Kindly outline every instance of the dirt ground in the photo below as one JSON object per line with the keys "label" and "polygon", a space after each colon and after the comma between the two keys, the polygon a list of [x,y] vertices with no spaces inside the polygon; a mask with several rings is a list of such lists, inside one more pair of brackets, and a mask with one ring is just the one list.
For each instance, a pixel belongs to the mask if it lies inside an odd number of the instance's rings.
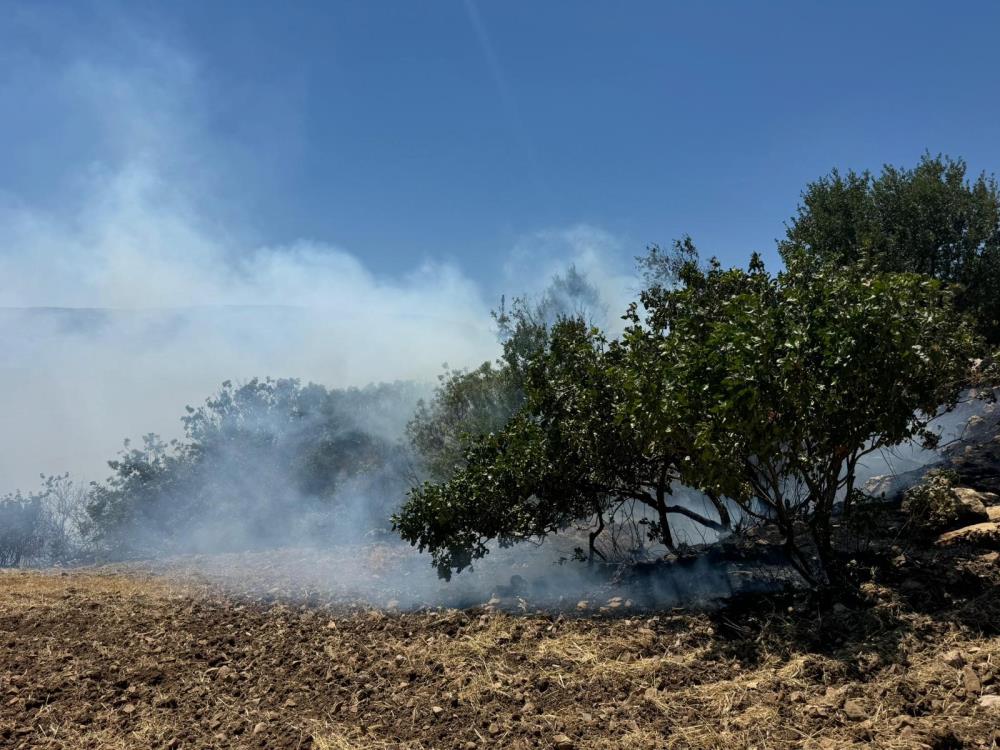
{"label": "dirt ground", "polygon": [[374,748],[831,748],[997,748],[1000,738],[1000,578],[995,550],[959,545],[943,550],[890,552],[890,556],[858,559],[859,594],[821,603],[803,593],[749,597],[714,613],[587,611],[570,614],[518,614],[481,607],[396,613],[382,609],[237,594],[194,579],[121,570],[21,571],[0,573],[0,748],[308,748],[335,750]]}

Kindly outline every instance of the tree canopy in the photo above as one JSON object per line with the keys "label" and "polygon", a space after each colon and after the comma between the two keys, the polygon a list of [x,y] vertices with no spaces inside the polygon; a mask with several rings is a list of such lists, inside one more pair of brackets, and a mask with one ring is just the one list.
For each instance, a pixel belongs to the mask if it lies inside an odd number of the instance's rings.
{"label": "tree canopy", "polygon": [[[633,327],[627,335],[640,353],[633,368],[636,384],[631,409],[651,441],[675,439],[679,427],[688,435],[690,458],[681,468],[680,479],[732,498],[744,514],[776,524],[785,537],[790,561],[809,579],[824,579],[832,549],[830,521],[835,501],[851,497],[857,463],[865,454],[915,438],[933,441],[927,427],[932,418],[958,403],[976,345],[970,324],[954,311],[951,289],[937,280],[913,273],[871,273],[868,268],[823,262],[811,254],[786,254],[786,270],[771,276],[755,256],[747,270],[687,267],[682,287],[645,294],[646,325]],[[795,537],[804,529],[819,558],[815,562],[804,555]],[[669,397],[657,397],[649,388],[657,388]]]}
{"label": "tree canopy", "polygon": [[410,442],[421,462],[421,468],[431,479],[445,481],[465,465],[465,454],[471,441],[503,428],[524,402],[528,363],[546,347],[550,328],[562,318],[575,317],[588,321],[603,313],[598,292],[584,274],[571,265],[564,273],[555,275],[541,294],[534,298],[523,296],[513,298],[509,306],[502,297],[499,308],[493,312],[497,335],[503,349],[496,362],[485,362],[475,368],[450,370],[439,376],[439,384],[430,400],[420,401],[407,429]]}
{"label": "tree canopy", "polygon": [[989,344],[1000,344],[1000,219],[1000,191],[994,178],[983,174],[969,180],[965,161],[926,154],[913,169],[886,165],[880,174],[834,171],[806,186],[798,212],[788,225],[786,238],[780,245],[784,258],[805,250],[833,263],[844,264],[863,262],[878,271],[919,273],[960,286],[955,299],[960,309],[970,313]]}
{"label": "tree canopy", "polygon": [[[810,253],[788,254],[786,270],[772,276],[755,257],[747,270],[700,267],[692,257],[680,263],[678,284],[653,284],[629,313],[631,324],[620,340],[610,341],[580,319],[566,318],[550,329],[545,344],[528,362],[524,402],[507,425],[470,443],[463,468],[446,481],[428,482],[414,489],[394,521],[403,538],[429,551],[444,577],[487,553],[492,539],[502,544],[549,535],[584,519],[591,524],[591,544],[622,503],[633,499],[657,511],[650,535],[672,547],[669,515],[678,514],[717,530],[729,528],[727,501],[735,504],[743,517],[776,524],[784,535],[790,562],[811,582],[825,579],[831,552],[831,516],[836,499],[851,495],[856,464],[865,453],[924,435],[930,418],[957,403],[974,347],[974,335],[952,306],[952,290],[939,281],[914,273],[871,273],[870,268],[825,262]],[[716,513],[706,516],[667,498],[678,483],[704,491],[715,502]],[[799,541],[803,532],[815,558]]]}

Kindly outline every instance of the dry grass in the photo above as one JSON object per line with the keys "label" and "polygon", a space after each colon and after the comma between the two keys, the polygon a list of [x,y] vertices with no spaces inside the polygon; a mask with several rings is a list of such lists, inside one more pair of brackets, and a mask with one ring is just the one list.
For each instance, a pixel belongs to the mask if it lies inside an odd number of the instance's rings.
{"label": "dry grass", "polygon": [[266,604],[221,595],[201,584],[97,571],[0,574],[0,748],[318,748],[322,750],[551,747],[556,734],[569,734],[577,749],[680,750],[755,748],[997,749],[1000,716],[979,705],[979,695],[1000,693],[1000,622],[995,559],[975,551],[941,569],[924,564],[863,585],[856,600],[817,607],[806,601],[778,602],[716,614],[651,614],[630,619],[595,616],[573,618],[455,610],[392,614],[375,610],[347,612],[290,604]]}

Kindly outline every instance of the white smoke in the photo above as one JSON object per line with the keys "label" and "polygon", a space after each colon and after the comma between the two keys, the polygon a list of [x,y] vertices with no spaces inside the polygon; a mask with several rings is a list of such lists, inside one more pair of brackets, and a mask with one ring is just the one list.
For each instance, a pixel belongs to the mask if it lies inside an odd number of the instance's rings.
{"label": "white smoke", "polygon": [[[498,349],[490,313],[503,289],[484,289],[454,265],[425,258],[389,276],[373,274],[362,259],[328,239],[293,239],[275,246],[256,243],[253,229],[232,220],[242,186],[226,178],[226,149],[207,134],[201,112],[208,102],[196,61],[159,41],[133,34],[130,50],[143,64],[122,65],[85,56],[30,68],[30,82],[63,120],[76,123],[90,138],[86,159],[65,165],[49,195],[0,191],[0,317],[0,411],[6,418],[0,437],[0,491],[36,485],[38,474],[68,471],[82,480],[101,479],[123,439],[154,431],[168,438],[178,435],[184,404],[198,404],[225,380],[244,381],[256,376],[295,377],[337,388],[398,379],[432,382],[444,363],[464,368],[495,357]],[[515,284],[514,294],[543,288],[549,276],[574,261],[596,281],[614,318],[624,305],[620,278],[604,269],[617,248],[612,238],[595,229],[583,227],[533,236],[513,250],[504,283]],[[25,85],[2,77],[0,91]],[[525,243],[532,245],[541,262],[524,253]]]}

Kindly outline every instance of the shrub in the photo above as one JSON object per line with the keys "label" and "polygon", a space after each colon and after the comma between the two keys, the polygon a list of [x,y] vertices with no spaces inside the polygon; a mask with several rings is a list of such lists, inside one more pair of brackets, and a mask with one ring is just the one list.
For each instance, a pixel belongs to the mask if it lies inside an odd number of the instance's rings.
{"label": "shrub", "polygon": [[43,512],[41,498],[37,495],[24,496],[19,492],[0,497],[0,567],[16,567],[34,556],[40,551],[42,544],[42,533]]}
{"label": "shrub", "polygon": [[354,536],[386,525],[408,483],[408,460],[401,440],[406,419],[417,399],[418,389],[406,384],[371,386],[364,389],[332,390],[294,380],[254,379],[240,386],[228,382],[199,408],[189,407],[184,417],[185,439],[166,443],[154,434],[145,436],[140,447],[128,445],[110,464],[112,476],[92,488],[88,510],[95,541],[107,552],[118,555],[141,555],[199,550],[208,551],[247,549],[279,545],[323,543],[336,535]]}
{"label": "shrub", "polygon": [[949,470],[933,470],[928,472],[920,483],[910,488],[904,493],[902,507],[912,524],[919,530],[927,532],[937,532],[952,526],[962,518],[964,508],[954,488],[958,478],[956,472]]}

